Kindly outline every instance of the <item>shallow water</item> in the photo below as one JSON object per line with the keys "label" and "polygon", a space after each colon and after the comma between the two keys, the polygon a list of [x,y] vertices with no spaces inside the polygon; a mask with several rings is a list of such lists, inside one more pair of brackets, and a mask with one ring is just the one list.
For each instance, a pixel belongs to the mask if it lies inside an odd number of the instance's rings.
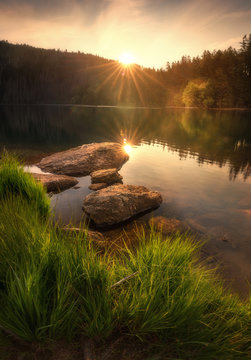
{"label": "shallow water", "polygon": [[[173,109],[162,110],[150,109],[91,108],[51,106],[31,106],[13,107],[1,106],[0,111],[0,146],[13,150],[24,156],[31,165],[46,154],[91,142],[111,141],[128,142],[132,147],[129,160],[122,168],[120,172],[126,184],[144,185],[162,193],[164,203],[153,214],[182,219],[189,223],[191,227],[208,235],[214,253],[229,264],[229,276],[234,266],[242,279],[246,277],[251,279],[251,179],[250,175],[251,163],[251,112],[223,111],[208,111]],[[57,214],[66,222],[71,218],[78,222],[82,216],[82,200],[89,192],[90,177],[80,178],[79,189],[70,189],[51,198]]]}

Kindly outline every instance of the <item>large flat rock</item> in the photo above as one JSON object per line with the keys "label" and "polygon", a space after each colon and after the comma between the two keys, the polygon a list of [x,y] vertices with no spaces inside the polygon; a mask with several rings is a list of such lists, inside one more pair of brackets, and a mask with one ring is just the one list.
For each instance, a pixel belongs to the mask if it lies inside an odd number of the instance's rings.
{"label": "large flat rock", "polygon": [[161,204],[162,200],[160,193],[150,190],[143,186],[123,185],[120,184],[107,187],[89,195],[84,199],[83,205],[83,209],[95,223],[98,226],[102,227],[114,225],[129,219],[142,212],[156,208]]}
{"label": "large flat rock", "polygon": [[76,176],[84,176],[88,175],[92,172],[97,170],[113,168],[119,169],[130,158],[122,148],[121,144],[115,143],[105,142],[103,143],[95,143],[84,145],[64,151],[53,154],[42,159],[37,165],[41,170],[57,174],[62,174]]}
{"label": "large flat rock", "polygon": [[68,176],[61,175],[47,174],[34,173],[30,173],[35,179],[37,181],[42,183],[46,188],[47,192],[59,192],[69,188],[72,187],[78,183],[78,180],[72,177]]}

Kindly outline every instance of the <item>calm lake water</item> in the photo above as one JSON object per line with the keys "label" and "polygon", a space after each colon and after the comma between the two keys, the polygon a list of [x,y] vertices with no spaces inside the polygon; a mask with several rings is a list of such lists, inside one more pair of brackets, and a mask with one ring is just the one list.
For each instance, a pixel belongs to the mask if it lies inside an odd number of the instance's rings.
{"label": "calm lake water", "polygon": [[[132,109],[91,107],[49,106],[1,106],[0,111],[0,147],[4,147],[23,155],[30,164],[34,163],[46,154],[93,142],[112,141],[122,142],[125,138],[132,146],[129,160],[122,168],[120,172],[126,184],[144,185],[160,192],[163,197],[163,204],[153,214],[177,218],[185,221],[193,228],[207,235],[214,254],[225,263],[230,279],[233,272],[241,282],[251,279],[251,161],[251,112],[223,111],[210,111],[175,109],[162,110],[156,109]],[[67,222],[71,217],[77,222],[82,216],[81,206],[83,198],[89,191],[90,177],[80,178],[79,189],[71,189],[52,197],[52,203],[57,213]]]}

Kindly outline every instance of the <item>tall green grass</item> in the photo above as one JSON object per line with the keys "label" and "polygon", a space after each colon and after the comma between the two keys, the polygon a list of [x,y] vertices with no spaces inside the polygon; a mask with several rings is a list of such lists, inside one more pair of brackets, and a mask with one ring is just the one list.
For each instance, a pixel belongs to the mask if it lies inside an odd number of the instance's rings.
{"label": "tall green grass", "polygon": [[112,308],[111,295],[109,295],[109,274],[105,257],[100,255],[90,244],[85,235],[72,234],[70,240],[64,233],[47,223],[40,221],[38,213],[34,212],[22,198],[15,197],[4,201],[0,217],[0,321],[0,325],[17,336],[30,341],[38,340],[42,341],[48,338],[71,338],[77,334],[83,334],[87,336],[97,336],[109,333],[112,316]]}
{"label": "tall green grass", "polygon": [[[139,246],[133,250],[126,247],[115,257],[104,251],[100,251],[87,237],[87,233],[69,233],[62,231],[49,220],[41,219],[40,207],[27,203],[27,193],[10,186],[8,194],[1,197],[0,218],[0,328],[16,337],[31,342],[44,342],[49,340],[85,338],[109,343],[121,336],[130,337],[130,343],[139,339],[142,343],[142,349],[147,349],[151,343],[151,350],[156,359],[248,359],[250,340],[250,302],[245,303],[224,290],[215,272],[200,265],[198,257],[199,251],[198,244],[188,235],[176,234],[163,240],[161,235],[153,231],[149,234],[139,231]],[[121,352],[127,345],[126,341],[121,346]],[[18,173],[20,177],[27,175]],[[127,279],[127,275],[134,275]]]}
{"label": "tall green grass", "polygon": [[121,284],[117,294],[118,297],[116,311],[117,320],[129,334],[134,335],[144,341],[148,341],[150,335],[158,338],[167,352],[178,358],[188,358],[193,357],[199,359],[242,359],[251,339],[249,331],[250,321],[250,306],[241,302],[238,298],[225,291],[215,271],[209,270],[199,264],[198,253],[198,243],[187,235],[177,234],[163,241],[162,236],[152,231],[150,235],[146,237],[143,230],[140,235],[139,247],[133,251],[127,248],[124,253],[124,266],[121,276],[131,273],[137,274],[125,284]]}
{"label": "tall green grass", "polygon": [[5,150],[0,158],[0,201],[6,198],[10,195],[13,196],[17,196],[21,195],[25,199],[39,211],[40,215],[44,217],[48,216],[50,209],[50,203],[42,184],[36,182],[34,178],[29,174],[24,172],[23,167],[14,156],[9,154]]}
{"label": "tall green grass", "polygon": [[[214,273],[198,265],[198,245],[187,236],[183,239],[180,234],[163,241],[160,235],[153,232],[148,238],[142,231],[139,235],[141,241],[138,248],[134,250],[126,248],[115,259],[97,249],[86,237],[86,233],[70,235],[54,227],[48,222],[41,222],[38,214],[21,198],[16,197],[3,201],[0,217],[0,326],[8,332],[28,341],[45,341],[49,339],[72,339],[83,335],[87,338],[96,340],[107,339],[122,334],[141,339],[143,346],[154,338],[157,349],[176,358],[183,359],[193,358],[198,359],[243,359],[248,354],[250,307],[232,295],[225,293]],[[117,282],[131,274],[135,274],[131,278],[114,286]]]}

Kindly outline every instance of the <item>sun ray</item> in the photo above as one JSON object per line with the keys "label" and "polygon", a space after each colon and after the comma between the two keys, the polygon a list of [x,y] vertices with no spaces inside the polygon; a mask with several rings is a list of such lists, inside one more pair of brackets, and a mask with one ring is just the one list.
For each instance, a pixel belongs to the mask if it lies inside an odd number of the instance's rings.
{"label": "sun ray", "polygon": [[142,76],[141,71],[139,69],[135,68],[134,71],[135,73],[138,77],[143,82],[145,86],[149,86],[146,79]]}
{"label": "sun ray", "polygon": [[144,77],[145,76],[152,80],[154,82],[161,86],[163,88],[165,88],[165,85],[161,82],[158,80],[157,80],[146,72],[145,70],[143,73]]}
{"label": "sun ray", "polygon": [[139,86],[136,80],[132,69],[130,68],[129,67],[129,71],[135,86],[141,101],[142,101],[143,105],[145,105],[145,102]]}
{"label": "sun ray", "polygon": [[99,69],[116,67],[118,66],[118,62],[116,61],[111,61],[111,62],[103,64],[97,65],[87,66],[86,70],[87,69],[90,70],[95,69]]}
{"label": "sun ray", "polygon": [[123,92],[124,84],[124,77],[122,77],[119,90],[118,97],[118,101],[120,101],[122,92]]}
{"label": "sun ray", "polygon": [[104,67],[102,70],[101,66],[99,69],[104,73],[108,73],[113,70],[119,68],[119,64],[118,63],[114,63],[112,66],[108,67]]}
{"label": "sun ray", "polygon": [[117,96],[117,102],[119,102],[121,97],[121,94],[123,90],[124,84],[124,78],[125,77],[121,76],[123,71],[122,67],[113,82],[112,86],[115,87],[116,83],[119,81],[119,77],[121,77],[120,82],[120,84]]}
{"label": "sun ray", "polygon": [[117,69],[112,72],[109,76],[105,78],[103,82],[97,87],[97,91],[98,91],[110,80],[111,80],[114,75],[116,75],[116,73],[120,70],[119,66]]}
{"label": "sun ray", "polygon": [[122,67],[121,69],[120,67],[119,71],[116,76],[114,80],[113,79],[112,87],[116,87],[115,86],[117,82],[119,77],[123,71]]}

